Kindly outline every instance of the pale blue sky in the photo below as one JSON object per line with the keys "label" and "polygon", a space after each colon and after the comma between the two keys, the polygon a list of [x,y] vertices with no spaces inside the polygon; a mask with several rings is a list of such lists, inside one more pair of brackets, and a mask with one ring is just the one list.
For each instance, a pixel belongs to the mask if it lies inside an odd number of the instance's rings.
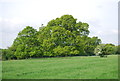
{"label": "pale blue sky", "polygon": [[112,43],[117,45],[118,41],[118,1],[120,0],[0,0],[0,37],[1,35],[2,39],[0,39],[0,48],[7,48],[7,47],[12,45],[13,41],[17,36],[18,32],[20,31],[28,25],[33,27],[36,29],[38,29],[41,25],[42,24],[46,25],[48,21],[49,21],[56,18],[66,14],[68,14],[72,15],[80,21],[88,23],[90,26],[89,25],[90,35],[88,36],[98,36],[102,41],[102,43]]}

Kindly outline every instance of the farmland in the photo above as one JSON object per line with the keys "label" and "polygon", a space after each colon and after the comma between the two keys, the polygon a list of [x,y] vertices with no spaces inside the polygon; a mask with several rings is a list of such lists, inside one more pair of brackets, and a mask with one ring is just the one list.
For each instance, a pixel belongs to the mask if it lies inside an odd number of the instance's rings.
{"label": "farmland", "polygon": [[2,78],[5,79],[117,79],[118,77],[118,59],[117,55],[110,55],[106,58],[101,58],[98,56],[84,56],[68,57],[50,58],[43,58],[29,59],[17,60],[13,60],[3,61],[2,64]]}

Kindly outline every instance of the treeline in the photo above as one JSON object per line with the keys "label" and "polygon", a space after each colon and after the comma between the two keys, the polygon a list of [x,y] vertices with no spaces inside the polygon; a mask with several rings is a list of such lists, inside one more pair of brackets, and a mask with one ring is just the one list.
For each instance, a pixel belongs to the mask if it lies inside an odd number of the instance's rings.
{"label": "treeline", "polygon": [[[117,47],[115,45],[111,44],[100,46],[98,45],[101,45],[101,40],[97,37],[88,37],[90,31],[88,30],[89,26],[87,23],[81,22],[77,22],[77,18],[76,20],[72,15],[64,15],[59,18],[54,19],[48,22],[49,23],[45,26],[40,27],[38,31],[32,27],[28,26],[18,33],[18,35],[14,41],[12,45],[12,46],[7,49],[2,49],[2,58],[3,60],[10,59],[20,59],[33,58],[50,57],[70,56],[82,56],[80,55],[88,56],[98,54],[100,54],[97,52],[104,51],[99,49],[104,49],[107,51],[109,49],[109,53],[104,53],[107,54],[113,54],[113,50],[115,55]],[[112,52],[110,52],[111,49]],[[113,49],[114,47],[114,51]]]}

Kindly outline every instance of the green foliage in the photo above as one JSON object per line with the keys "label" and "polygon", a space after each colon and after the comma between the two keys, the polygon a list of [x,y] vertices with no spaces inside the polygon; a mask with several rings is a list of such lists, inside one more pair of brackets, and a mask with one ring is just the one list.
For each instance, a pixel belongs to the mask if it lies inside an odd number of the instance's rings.
{"label": "green foliage", "polygon": [[76,20],[77,22],[77,19],[73,19],[75,18],[71,15],[64,15],[59,18],[57,18],[54,20],[49,21],[47,25],[49,27],[57,26],[65,28],[67,30],[72,31],[70,32],[74,33],[75,37],[77,35],[85,36],[89,35],[89,29],[88,31],[89,25],[86,23],[78,22],[77,24]]}
{"label": "green foliage", "polygon": [[96,55],[100,55],[102,57],[103,55],[103,58],[105,54],[106,55],[116,54],[116,52],[117,50],[115,45],[111,44],[102,44],[98,45],[95,49],[94,52]]}
{"label": "green foliage", "polygon": [[76,47],[71,46],[67,46],[63,47],[59,46],[57,48],[53,49],[54,53],[58,55],[56,56],[72,56],[80,53],[79,52],[79,51],[74,48]]}
{"label": "green foliage", "polygon": [[94,55],[94,50],[98,44],[99,45],[101,42],[101,40],[97,37],[88,37],[89,33],[90,33],[88,29],[89,27],[90,26],[86,23],[82,22],[77,22],[77,18],[76,20],[72,15],[64,15],[59,18],[54,19],[48,22],[47,26],[43,26],[43,24],[42,23],[42,27],[39,28],[39,31],[38,31],[32,27],[28,26],[25,28],[20,32],[19,32],[17,37],[14,41],[12,46],[9,48],[14,56],[16,56],[13,58],[22,59],[30,58],[41,57],[46,57],[61,56],[65,56],[82,55]]}
{"label": "green foliage", "polygon": [[106,44],[104,48],[106,56],[107,55],[115,54],[117,50],[116,51],[116,46],[112,44]]}
{"label": "green foliage", "polygon": [[119,45],[117,46],[116,47],[116,54],[120,54],[120,45]]}
{"label": "green foliage", "polygon": [[14,59],[15,56],[14,56],[13,52],[9,49],[1,49],[2,59],[3,60],[7,60]]}
{"label": "green foliage", "polygon": [[[85,54],[84,49],[85,43],[84,41],[86,40],[83,40],[83,36],[87,36],[89,33],[88,28],[88,24],[86,23],[78,22],[77,24],[76,19],[72,18],[74,17],[70,15],[65,15],[60,18],[56,18],[55,20],[51,20],[46,27],[42,28],[38,33],[39,33],[38,36],[39,41],[40,41],[43,48],[43,55],[54,56],[56,56],[55,52],[56,54],[57,52],[55,50],[65,50],[61,52],[59,51],[59,55],[64,56],[71,55],[71,53],[72,52],[72,53],[74,52],[69,49],[67,52],[66,51],[68,49],[64,49],[64,47],[75,47],[76,49],[75,54],[72,54],[73,55],[83,55]],[[70,54],[69,54],[67,53],[70,53]],[[60,49],[61,48],[63,49]],[[71,51],[69,52],[68,51]],[[64,53],[66,54],[63,54]]]}
{"label": "green foliage", "polygon": [[15,47],[14,55],[18,58],[16,59],[28,58],[34,56],[36,52],[36,46],[38,48],[40,45],[37,39],[37,38],[36,34],[37,36],[37,31],[31,27],[29,26],[28,26],[25,28],[20,32],[18,34],[17,38],[15,39],[13,44],[12,47],[13,49]]}
{"label": "green foliage", "polygon": [[87,55],[94,55],[94,50],[98,44],[99,45],[101,42],[101,40],[97,38],[99,37],[91,37],[93,38],[87,37],[85,45],[85,51]]}

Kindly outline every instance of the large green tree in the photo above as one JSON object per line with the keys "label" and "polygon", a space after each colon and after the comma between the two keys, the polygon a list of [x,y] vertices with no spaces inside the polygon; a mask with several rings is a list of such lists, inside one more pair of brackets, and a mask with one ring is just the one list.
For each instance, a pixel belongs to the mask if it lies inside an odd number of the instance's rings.
{"label": "large green tree", "polygon": [[18,59],[23,58],[28,58],[36,55],[36,50],[38,50],[36,49],[41,50],[39,49],[38,48],[40,47],[40,43],[38,42],[36,34],[37,34],[37,33],[36,29],[33,28],[29,26],[28,26],[25,28],[20,32],[18,34],[17,38],[15,39],[13,45],[11,46],[16,48],[13,50],[15,50],[14,54]]}
{"label": "large green tree", "polygon": [[[89,35],[89,31],[89,29],[88,31],[89,25],[87,23],[79,22],[77,22],[77,18],[76,20],[72,15],[64,15],[59,18],[54,19],[48,22],[47,26],[41,28],[38,33],[39,33],[38,36],[39,41],[41,42],[43,53],[46,56],[56,56],[58,52],[58,50],[64,50],[61,52],[59,52],[59,56],[61,53],[63,56],[62,52],[64,52],[66,56],[67,55],[71,55],[71,53],[69,53],[74,51],[70,50],[68,51],[70,52],[66,52],[66,51],[68,47],[69,49],[71,48],[75,48],[76,50],[75,56],[76,55],[89,55],[94,53],[94,50],[97,45],[101,43],[101,40],[96,37],[91,38],[87,36]],[[65,47],[66,49],[64,49]],[[88,54],[89,53],[91,54]]]}
{"label": "large green tree", "polygon": [[40,27],[38,31],[32,27],[28,26],[25,28],[20,32],[19,32],[17,37],[14,41],[12,46],[9,48],[11,52],[12,52],[15,57],[13,57],[19,59],[23,58],[40,57],[45,57],[62,56],[66,56],[83,55],[92,55],[94,54],[94,50],[98,44],[99,45],[101,42],[101,40],[97,37],[88,37],[89,33],[90,33],[88,29],[89,29],[89,25],[86,23],[78,21],[71,15],[64,15],[59,18],[54,19],[48,22],[49,23],[45,26]]}

